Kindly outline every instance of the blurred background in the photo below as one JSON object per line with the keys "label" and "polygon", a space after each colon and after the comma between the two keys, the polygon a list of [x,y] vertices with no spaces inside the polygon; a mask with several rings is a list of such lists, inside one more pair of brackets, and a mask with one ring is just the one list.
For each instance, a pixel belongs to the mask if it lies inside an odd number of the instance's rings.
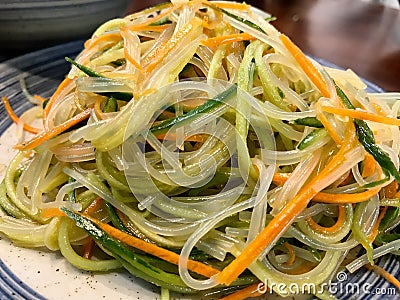
{"label": "blurred background", "polygon": [[[351,68],[365,78],[389,91],[400,90],[400,17],[399,0],[247,0],[245,2],[269,12],[278,19],[272,23],[281,31],[286,34],[308,54],[325,60],[345,68]],[[106,20],[126,15],[167,0],[16,0],[0,0],[0,62],[25,53],[74,40],[87,39],[97,27]]]}

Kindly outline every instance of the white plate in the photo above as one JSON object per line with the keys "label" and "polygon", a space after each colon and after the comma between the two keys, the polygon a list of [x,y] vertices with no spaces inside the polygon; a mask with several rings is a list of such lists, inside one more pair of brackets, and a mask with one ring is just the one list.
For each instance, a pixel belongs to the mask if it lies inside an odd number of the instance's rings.
{"label": "white plate", "polygon": [[[0,239],[0,299],[19,299],[30,300],[49,299],[53,300],[72,299],[157,299],[159,295],[159,289],[139,279],[133,278],[126,272],[113,272],[105,274],[91,273],[78,270],[65,261],[59,253],[42,250],[18,248],[13,245],[6,239]],[[4,62],[0,64],[0,96],[8,96],[17,115],[21,113],[30,106],[21,91],[19,79],[23,77],[31,94],[36,93],[45,97],[50,95],[68,71],[69,65],[64,61],[65,56],[74,57],[82,48],[83,42],[78,41],[35,52]],[[363,282],[370,284],[372,293],[368,294],[350,294],[339,290],[336,296],[341,299],[348,299],[352,296],[356,299],[387,299],[388,295],[382,295],[382,291],[389,291],[394,288],[383,279],[370,272],[361,271],[353,275],[347,274],[347,283],[356,282],[361,286]],[[0,173],[12,156],[12,147],[17,141],[15,137],[15,127],[6,115],[4,107],[0,105]],[[400,262],[394,257],[389,256],[377,260],[377,264],[398,278],[400,277]],[[382,90],[376,86],[367,82],[370,91],[381,92]],[[390,299],[400,299],[399,292],[398,294],[389,296]],[[319,60],[325,65],[335,66],[327,62]],[[377,291],[381,291],[381,295],[377,295]]]}

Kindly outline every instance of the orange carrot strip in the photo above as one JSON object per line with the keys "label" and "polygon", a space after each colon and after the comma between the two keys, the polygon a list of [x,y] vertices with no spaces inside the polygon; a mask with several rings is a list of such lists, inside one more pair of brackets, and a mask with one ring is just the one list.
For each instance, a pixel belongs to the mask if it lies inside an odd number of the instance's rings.
{"label": "orange carrot strip", "polygon": [[365,111],[350,109],[333,107],[329,106],[322,106],[322,109],[327,112],[330,113],[342,116],[345,116],[357,119],[366,120],[384,124],[389,125],[400,126],[400,119],[391,118],[391,117],[382,116]]}
{"label": "orange carrot strip", "polygon": [[99,43],[108,41],[111,42],[117,42],[123,39],[119,33],[106,33],[108,34],[99,35],[101,36],[91,38],[87,40],[84,44],[84,48],[88,50],[99,44]]}
{"label": "orange carrot strip", "polygon": [[[138,27],[132,26],[131,25],[130,29],[134,29],[136,32],[141,31],[148,31],[157,32],[161,32],[165,30],[170,26],[169,24],[159,25],[142,25],[140,24],[136,26]],[[125,26],[124,29],[126,28]]]}
{"label": "orange carrot strip", "polygon": [[335,155],[320,172],[320,173],[303,186],[294,198],[288,202],[284,208],[272,219],[255,239],[227,266],[218,274],[215,277],[216,283],[228,285],[238,277],[264,250],[267,246],[274,242],[284,233],[287,226],[290,226],[301,211],[305,209],[310,201],[314,198],[319,191],[317,187],[321,188],[317,183],[328,176],[338,168],[346,159],[345,154],[353,148],[356,140],[355,128],[350,122],[346,131],[345,142]]}
{"label": "orange carrot strip", "polygon": [[140,73],[144,74],[144,70],[142,66],[135,60],[132,57],[128,52],[128,49],[126,48],[124,48],[124,55],[127,60],[135,67],[140,71]]}
{"label": "orange carrot strip", "polygon": [[89,117],[92,108],[88,108],[65,122],[59,125],[48,131],[43,131],[28,141],[17,145],[13,148],[23,151],[24,150],[30,150],[38,146],[42,143],[56,136]]}
{"label": "orange carrot strip", "polygon": [[56,90],[47,103],[45,108],[43,110],[43,117],[42,115],[43,121],[46,120],[46,119],[51,108],[54,103],[56,98],[67,85],[72,81],[70,78],[66,77],[60,84],[57,88]]}
{"label": "orange carrot strip", "polygon": [[[3,96],[2,99],[2,101],[6,110],[6,111],[10,118],[14,123],[18,124],[20,120],[18,116],[16,115],[11,106],[7,97]],[[23,123],[23,129],[28,132],[36,134],[40,132],[41,130],[41,129],[30,126],[29,124]]]}
{"label": "orange carrot strip", "polygon": [[319,232],[327,234],[331,234],[336,232],[342,227],[346,220],[346,211],[343,206],[338,206],[338,217],[336,222],[333,226],[329,227],[325,227],[320,225],[314,221],[311,217],[306,219],[306,221],[310,226],[313,229]]}
{"label": "orange carrot strip", "polygon": [[363,169],[362,173],[362,177],[365,178],[373,174],[375,170],[376,166],[376,162],[372,155],[368,153],[366,153]]}
{"label": "orange carrot strip", "polygon": [[99,209],[99,208],[103,203],[103,199],[101,197],[97,197],[96,199],[92,201],[92,202],[84,211],[84,213],[90,215],[94,213],[95,211]]}
{"label": "orange carrot strip", "polygon": [[323,79],[321,74],[302,51],[285,35],[281,33],[280,39],[289,52],[291,53],[306,74],[314,84],[320,91],[324,97],[330,97],[330,94],[327,88],[327,86]]}
{"label": "orange carrot strip", "polygon": [[60,209],[55,207],[53,208],[45,208],[41,210],[40,214],[41,218],[47,219],[48,218],[63,216],[66,216],[63,212],[59,210]]}
{"label": "orange carrot strip", "polygon": [[247,33],[239,33],[237,34],[233,34],[208,38],[201,41],[201,42],[204,46],[215,47],[225,44],[230,44],[230,43],[257,39],[251,35]]}
{"label": "orange carrot strip", "polygon": [[379,226],[381,221],[385,215],[388,208],[387,205],[386,207],[382,207],[379,215],[378,216],[377,220],[372,229],[370,234],[368,236],[368,240],[371,242],[373,242],[379,233]]}
{"label": "orange carrot strip", "polygon": [[382,277],[395,286],[398,290],[400,293],[400,281],[391,274],[382,268],[376,265],[366,264],[368,265],[365,265],[366,268],[374,272]]}
{"label": "orange carrot strip", "polygon": [[322,111],[322,106],[318,101],[316,104],[317,117],[323,125],[325,129],[326,129],[333,140],[339,145],[343,144],[342,143],[342,140],[331,123]]}
{"label": "orange carrot strip", "polygon": [[291,173],[281,173],[275,172],[277,173],[274,173],[272,180],[276,185],[281,185],[285,183],[289,178],[291,175]]}
{"label": "orange carrot strip", "polygon": [[[178,265],[179,263],[179,254],[173,252],[166,249],[160,247],[154,244],[146,242],[140,239],[126,233],[108,224],[102,222],[96,219],[85,214],[81,214],[86,218],[89,219],[98,226],[104,231],[111,236],[128,245],[152,255],[156,256],[169,262]],[[188,269],[201,275],[208,277],[210,277],[218,273],[219,271],[210,266],[197,261],[192,260],[188,260]]]}
{"label": "orange carrot strip", "polygon": [[380,189],[380,187],[367,190],[363,192],[350,194],[350,193],[339,194],[335,194],[323,192],[319,192],[314,196],[313,201],[324,203],[339,204],[343,204],[356,203],[363,202],[368,200],[375,195],[379,193]]}
{"label": "orange carrot strip", "polygon": [[265,288],[262,283],[256,283],[233,293],[220,299],[221,300],[241,300],[249,298],[257,297],[263,295]]}
{"label": "orange carrot strip", "polygon": [[285,242],[284,244],[283,242],[283,246],[288,250],[289,256],[289,260],[284,264],[289,266],[292,265],[295,261],[296,257],[295,252],[292,246],[287,242]]}
{"label": "orange carrot strip", "polygon": [[91,239],[83,246],[83,254],[82,256],[87,259],[90,259],[92,254],[94,244],[94,240],[92,239]]}

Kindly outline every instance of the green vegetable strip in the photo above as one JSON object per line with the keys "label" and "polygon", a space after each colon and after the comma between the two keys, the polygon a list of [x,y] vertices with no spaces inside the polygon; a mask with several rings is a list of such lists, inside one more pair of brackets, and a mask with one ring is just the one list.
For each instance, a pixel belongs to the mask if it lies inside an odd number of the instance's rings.
{"label": "green vegetable strip", "polygon": [[319,129],[315,129],[312,131],[299,143],[297,147],[299,150],[303,150],[312,144],[317,140],[328,135],[328,133],[326,129],[324,128],[317,128]]}
{"label": "green vegetable strip", "polygon": [[[80,70],[90,77],[106,78],[106,77],[99,73],[86,66],[80,64],[68,57],[65,57],[65,60],[75,66]],[[96,93],[103,96],[112,97],[119,100],[126,101],[130,101],[133,97],[132,93],[118,92],[105,92],[101,93]]]}
{"label": "green vegetable strip", "polygon": [[379,225],[379,231],[383,231],[387,229],[390,225],[392,225],[395,220],[397,220],[400,214],[400,207],[395,207],[393,208],[389,208],[386,212]]}
{"label": "green vegetable strip", "polygon": [[207,113],[220,106],[225,101],[235,94],[237,87],[236,85],[232,85],[230,88],[211,99],[210,99],[203,104],[191,110],[187,113],[183,115],[174,117],[163,121],[151,127],[151,132],[156,135],[166,133],[172,126],[186,122],[193,118],[197,115]]}
{"label": "green vegetable strip", "polygon": [[281,96],[276,85],[272,83],[265,61],[264,63],[263,55],[264,51],[269,48],[269,46],[258,41],[256,41],[253,43],[258,45],[258,46],[254,53],[255,61],[257,69],[257,72],[260,78],[262,84],[264,95],[266,95],[269,101],[283,110],[290,112],[289,108]]}
{"label": "green vegetable strip", "polygon": [[63,218],[60,223],[59,229],[58,240],[59,245],[62,255],[74,266],[80,269],[91,271],[107,271],[117,269],[122,267],[121,263],[114,259],[106,260],[92,260],[84,258],[77,254],[70,244],[69,237],[69,231],[70,227],[73,223],[68,218]]}
{"label": "green vegetable strip", "polygon": [[315,117],[306,117],[304,118],[300,118],[295,120],[294,123],[297,125],[310,126],[308,127],[322,128],[324,127],[322,123]]}
{"label": "green vegetable strip", "polygon": [[80,64],[68,57],[65,57],[65,60],[73,65],[90,77],[94,77],[105,78],[103,75],[95,71],[90,68]]}
{"label": "green vegetable strip", "polygon": [[6,191],[6,187],[4,181],[0,184],[0,206],[7,214],[19,219],[27,218],[27,215],[15,206],[8,198]]}
{"label": "green vegetable strip", "polygon": [[113,97],[109,97],[106,101],[102,110],[104,113],[111,112],[116,112],[118,109],[117,99]]}
{"label": "green vegetable strip", "polygon": [[[68,192],[68,200],[71,202],[75,203],[76,201],[76,199],[75,190],[70,190],[72,191]],[[73,178],[69,177],[68,182],[69,183],[71,183],[75,181]]]}
{"label": "green vegetable strip", "polygon": [[[376,144],[374,136],[372,131],[366,122],[358,119],[353,119],[356,129],[357,136],[359,141],[363,146],[366,151],[374,157],[383,170],[391,175],[400,183],[400,175],[396,167],[387,154]],[[346,108],[351,109],[355,109],[355,108],[343,91],[335,84],[337,93]]]}
{"label": "green vegetable strip", "polygon": [[368,261],[372,264],[373,264],[373,253],[374,255],[372,244],[369,240],[365,232],[362,230],[360,222],[366,205],[368,204],[368,201],[365,202],[357,203],[356,207],[354,211],[354,217],[352,227],[352,232],[356,240],[361,243],[364,248],[367,252]]}
{"label": "green vegetable strip", "polygon": [[[247,145],[247,140],[249,125],[248,119],[251,114],[251,107],[245,99],[239,95],[237,100],[236,117],[236,124],[235,124],[237,135],[238,162],[240,167],[244,170],[249,170],[250,177],[256,180],[258,176],[258,174],[251,162],[250,156]],[[252,88],[255,69],[254,56],[254,52],[257,46],[257,43],[251,43],[245,50],[242,62],[238,71],[238,87],[247,93]]]}
{"label": "green vegetable strip", "polygon": [[110,203],[106,202],[105,203],[105,207],[113,225],[120,230],[126,232],[126,233],[130,233],[130,232],[126,227],[117,214],[114,208]]}
{"label": "green vegetable strip", "polygon": [[111,236],[101,229],[94,223],[90,220],[65,208],[60,209],[70,218],[75,221],[77,226],[85,229],[92,238],[103,246],[107,250],[132,274],[156,285],[174,291],[184,293],[194,293],[195,291],[185,285],[179,275],[168,273],[150,264],[145,256],[135,252],[121,242]]}

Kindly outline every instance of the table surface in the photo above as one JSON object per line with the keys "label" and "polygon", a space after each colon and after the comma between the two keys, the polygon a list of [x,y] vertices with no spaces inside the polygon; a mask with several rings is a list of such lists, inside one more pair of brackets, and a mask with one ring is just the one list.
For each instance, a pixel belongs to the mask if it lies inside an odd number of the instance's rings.
{"label": "table surface", "polygon": [[[380,4],[373,4],[358,0],[248,0],[245,2],[259,7],[277,17],[273,24],[282,32],[288,35],[306,53],[318,57],[345,68],[350,68],[364,78],[378,85],[388,91],[400,91],[400,10],[387,7]],[[164,2],[164,0],[133,1],[128,10],[133,11],[141,9],[149,5]]]}

